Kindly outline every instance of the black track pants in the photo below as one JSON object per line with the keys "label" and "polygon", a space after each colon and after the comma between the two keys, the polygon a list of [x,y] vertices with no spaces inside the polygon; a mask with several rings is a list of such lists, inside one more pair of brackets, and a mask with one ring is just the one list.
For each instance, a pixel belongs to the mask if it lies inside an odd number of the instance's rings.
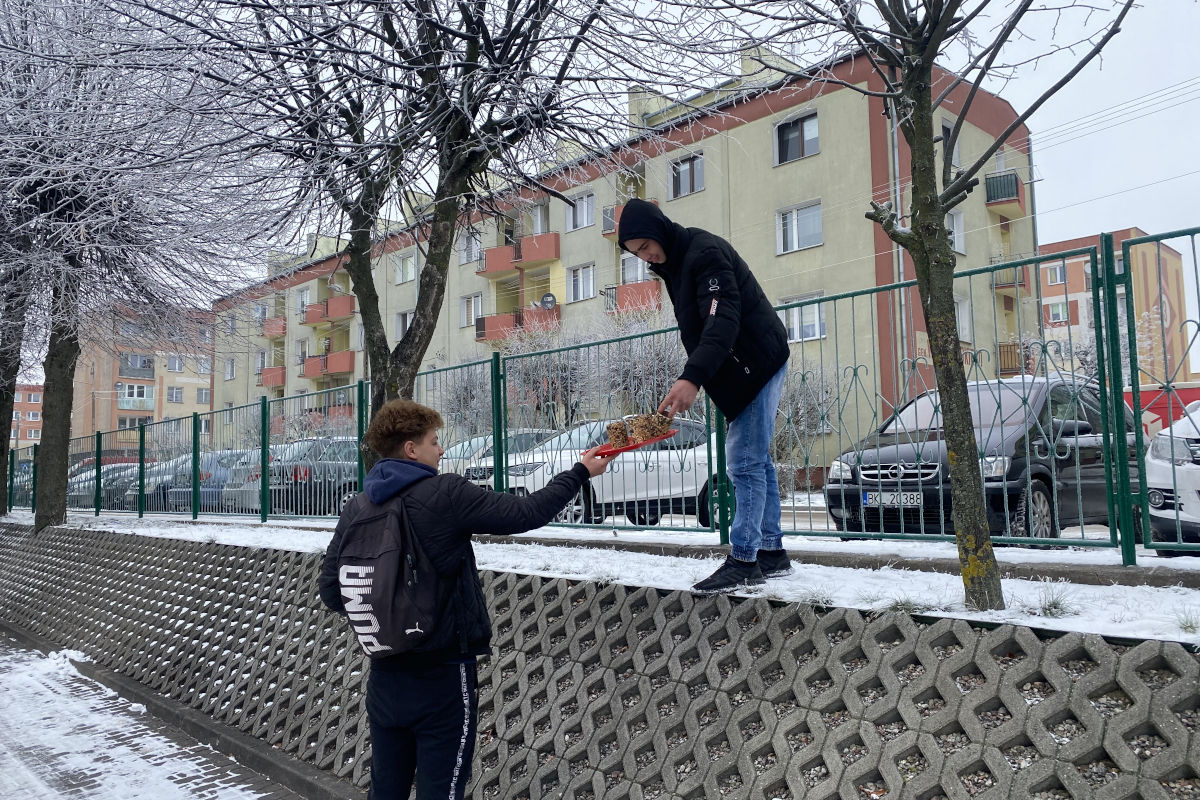
{"label": "black track pants", "polygon": [[475,746],[477,718],[476,664],[472,663],[450,663],[412,670],[391,671],[372,669],[368,678],[366,706],[370,723],[372,748],[370,800],[407,800],[415,774],[418,800],[461,800],[466,792]]}

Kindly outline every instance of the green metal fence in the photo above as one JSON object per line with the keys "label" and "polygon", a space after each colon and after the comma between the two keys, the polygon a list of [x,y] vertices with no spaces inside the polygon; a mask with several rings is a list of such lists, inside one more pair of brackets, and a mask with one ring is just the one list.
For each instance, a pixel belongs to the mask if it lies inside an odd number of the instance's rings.
{"label": "green metal fence", "polygon": [[[1135,542],[1169,553],[1200,548],[1200,425],[1200,370],[1190,366],[1199,327],[1189,298],[1197,282],[1195,229],[1123,242],[1119,259],[1107,234],[1100,245],[961,271],[954,282],[959,344],[968,378],[989,522],[998,543],[1122,548],[1125,563],[1133,563]],[[780,486],[785,534],[804,536],[883,539],[951,540],[953,528],[948,469],[927,337],[914,281],[806,299],[779,307],[792,348],[771,455]],[[361,437],[369,422],[368,385],[351,385],[72,440],[67,502],[73,511],[333,517],[363,483]],[[675,330],[643,327],[636,332],[599,341],[570,340],[569,331],[537,338],[492,358],[418,374],[414,399],[439,410],[444,420],[442,468],[497,491],[534,492],[606,435],[606,426],[630,414],[654,411],[682,369],[685,355]],[[717,532],[725,542],[735,502],[725,469],[725,421],[702,395],[672,439],[621,455],[560,514],[560,525]],[[36,463],[29,448],[14,454],[9,492],[15,506],[32,505]],[[1194,436],[1170,425],[1196,400]]]}

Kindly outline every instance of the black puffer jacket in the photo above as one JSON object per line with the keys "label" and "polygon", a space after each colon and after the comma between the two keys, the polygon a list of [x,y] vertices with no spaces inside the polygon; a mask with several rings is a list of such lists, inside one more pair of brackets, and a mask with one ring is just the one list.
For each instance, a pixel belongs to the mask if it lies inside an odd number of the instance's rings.
{"label": "black puffer jacket", "polygon": [[[544,488],[524,498],[484,489],[455,474],[436,474],[432,469],[416,463],[387,458],[376,464],[364,485],[373,502],[383,502],[388,491],[399,487],[413,531],[418,535],[436,569],[445,578],[458,580],[448,611],[457,624],[449,643],[434,651],[398,655],[372,661],[372,669],[402,669],[488,653],[492,630],[470,539],[473,534],[510,535],[534,529],[550,523],[589,478],[588,470],[580,463],[554,477]],[[337,560],[343,534],[363,504],[352,502],[346,506],[325,555],[319,580],[319,593],[325,605],[340,614],[345,614],[337,578]],[[381,479],[377,471],[391,470],[393,480]]]}
{"label": "black puffer jacket", "polygon": [[686,228],[670,221],[656,205],[636,198],[625,205],[620,220],[618,237],[622,247],[629,239],[650,238],[661,244],[667,257],[665,264],[650,264],[651,270],[665,280],[688,359],[680,377],[702,387],[729,421],[737,417],[787,361],[789,352],[785,327],[743,259],[725,239],[698,228]]}

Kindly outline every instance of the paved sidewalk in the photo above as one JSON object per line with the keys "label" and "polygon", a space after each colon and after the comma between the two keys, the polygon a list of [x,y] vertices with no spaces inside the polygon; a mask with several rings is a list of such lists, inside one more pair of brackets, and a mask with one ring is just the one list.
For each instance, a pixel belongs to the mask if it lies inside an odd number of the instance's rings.
{"label": "paved sidewalk", "polygon": [[0,797],[27,800],[192,800],[300,800],[298,796],[194,740],[75,671],[62,651],[48,656],[19,647],[12,639],[0,636]]}

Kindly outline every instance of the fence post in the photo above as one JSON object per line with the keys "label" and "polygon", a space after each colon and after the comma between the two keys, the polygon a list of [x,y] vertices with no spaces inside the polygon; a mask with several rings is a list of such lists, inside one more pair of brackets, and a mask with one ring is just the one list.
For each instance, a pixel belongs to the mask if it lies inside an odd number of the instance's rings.
{"label": "fence post", "polygon": [[720,538],[720,543],[727,546],[730,542],[729,533],[731,521],[730,517],[729,496],[726,456],[726,432],[725,419],[722,412],[714,406],[717,450],[717,478],[718,515]]}
{"label": "fence post", "polygon": [[95,516],[99,516],[101,503],[101,483],[102,433],[96,430],[95,437],[95,475],[94,498],[94,510]]}
{"label": "fence post", "polygon": [[40,448],[40,444],[33,444],[33,460],[31,484],[31,499],[30,503],[32,512],[36,512],[37,494],[39,452]]}
{"label": "fence post", "polygon": [[13,503],[15,498],[15,485],[14,478],[17,460],[17,448],[10,449],[9,460],[8,481],[6,510],[12,512]]}
{"label": "fence post", "polygon": [[496,492],[501,492],[505,490],[506,466],[506,458],[504,453],[502,432],[503,424],[503,401],[501,387],[501,361],[499,352],[493,352],[491,366],[493,459],[493,487]]}
{"label": "fence post", "polygon": [[198,412],[193,412],[192,425],[192,432],[193,446],[191,472],[192,476],[191,489],[192,500],[191,507],[193,520],[198,519],[199,489],[200,457],[199,443],[200,439],[200,418]]}
{"label": "fence post", "polygon": [[[1118,276],[1115,267],[1114,242],[1112,233],[1102,233],[1101,238],[1102,266],[1106,290],[1106,329],[1111,335],[1105,337],[1108,341],[1114,436],[1118,485],[1116,489],[1118,512],[1118,527],[1123,566],[1136,565],[1136,540],[1132,509],[1132,493],[1129,466],[1129,450],[1125,420],[1124,382],[1120,349],[1120,328],[1116,292],[1118,282],[1126,283],[1130,272],[1127,268],[1124,276]],[[1136,342],[1130,338],[1131,382],[1137,381],[1135,356]],[[1132,298],[1132,287],[1126,285],[1126,296]]]}
{"label": "fence post", "polygon": [[362,444],[366,429],[367,416],[365,412],[367,394],[365,381],[361,379],[357,383],[357,445],[356,449],[357,457],[357,490],[360,492],[364,491],[365,479],[365,465]]}
{"label": "fence post", "polygon": [[269,469],[270,453],[269,449],[270,433],[269,427],[270,423],[269,404],[265,395],[260,398],[260,483],[259,487],[260,521],[266,523],[270,510],[269,481]]}
{"label": "fence post", "polygon": [[138,489],[137,512],[139,518],[144,517],[145,495],[145,458],[146,454],[145,445],[146,441],[145,436],[145,423],[139,423],[139,451],[138,474]]}

